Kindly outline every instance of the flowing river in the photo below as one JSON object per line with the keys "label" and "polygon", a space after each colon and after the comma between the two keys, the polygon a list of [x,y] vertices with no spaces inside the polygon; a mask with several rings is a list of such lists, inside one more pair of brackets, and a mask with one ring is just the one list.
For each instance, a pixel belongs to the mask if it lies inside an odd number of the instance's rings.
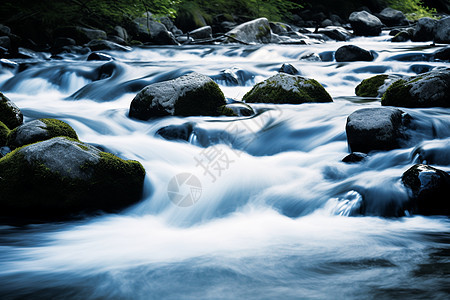
{"label": "flowing river", "polygon": [[[350,43],[335,42],[313,45],[275,45],[165,46],[138,48],[130,52],[107,52],[115,61],[86,61],[87,55],[65,55],[61,60],[51,59],[45,53],[33,59],[3,62],[0,72],[0,90],[22,110],[26,122],[38,118],[57,118],[70,124],[77,132],[79,139],[124,158],[141,161],[147,172],[144,196],[140,202],[116,214],[100,214],[80,220],[23,227],[0,226],[0,298],[62,299],[393,299],[448,299],[450,292],[450,223],[447,217],[408,216],[399,218],[386,217],[392,209],[407,200],[408,194],[401,182],[402,173],[417,162],[419,149],[429,149],[441,158],[435,167],[450,172],[450,110],[441,108],[404,109],[421,125],[413,140],[402,149],[374,152],[361,163],[347,164],[340,161],[349,153],[345,130],[347,116],[360,108],[381,106],[380,100],[356,97],[353,90],[363,79],[379,74],[414,75],[449,63],[427,61],[428,55],[441,48],[427,43],[390,43],[388,34],[373,38],[355,38]],[[129,104],[139,90],[150,83],[164,81],[195,71],[212,77],[220,86],[227,98],[238,100],[255,84],[275,74],[283,63],[291,63],[302,75],[318,80],[333,97],[334,103],[291,105],[252,104],[257,113],[254,117],[169,117],[139,122],[128,117]],[[345,43],[376,51],[377,57],[373,62],[336,63],[332,53]],[[162,127],[188,123],[194,129],[188,141],[168,141],[155,133]],[[356,214],[364,199],[367,214],[363,216]]]}

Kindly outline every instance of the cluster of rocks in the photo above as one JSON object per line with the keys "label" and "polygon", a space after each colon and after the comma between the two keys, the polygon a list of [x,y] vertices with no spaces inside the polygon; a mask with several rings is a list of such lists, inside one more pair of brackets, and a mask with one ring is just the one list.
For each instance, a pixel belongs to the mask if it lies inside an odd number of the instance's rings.
{"label": "cluster of rocks", "polygon": [[391,42],[404,42],[409,40],[417,42],[432,41],[438,43],[450,43],[450,17],[443,18],[439,20],[434,19],[427,17],[425,17],[418,20],[416,24],[413,26],[400,29],[395,29],[390,32],[390,35],[393,36]]}
{"label": "cluster of rocks", "polygon": [[[135,96],[130,105],[129,116],[136,119],[145,120],[152,118],[166,116],[248,116],[254,114],[254,110],[248,105],[242,102],[227,103],[223,93],[218,85],[208,76],[194,72],[172,80],[152,84],[145,87]],[[281,72],[257,84],[247,93],[243,97],[243,101],[250,103],[298,104],[307,103],[321,103],[334,101],[322,85],[315,80],[297,75],[292,75]]]}
{"label": "cluster of rocks", "polygon": [[[219,16],[214,17],[212,25],[208,25],[204,21],[195,28],[184,33],[167,17],[156,17],[150,13],[115,27],[107,32],[103,30],[78,26],[59,27],[53,30],[53,39],[51,44],[39,44],[29,39],[24,39],[12,33],[9,27],[0,24],[0,58],[32,58],[38,56],[34,51],[52,52],[54,58],[60,58],[59,54],[64,53],[87,54],[93,51],[109,50],[118,51],[129,51],[131,46],[146,45],[169,45],[225,43],[260,44],[272,43],[283,44],[309,44],[320,43],[331,40],[346,41],[355,36],[375,36],[381,33],[382,28],[391,27],[400,27],[391,31],[392,41],[397,42],[405,41],[410,39],[414,41],[433,41],[441,43],[450,43],[450,17],[439,20],[428,18],[422,18],[414,26],[410,27],[410,23],[402,12],[390,8],[386,8],[379,13],[374,15],[365,10],[354,12],[345,21],[336,15],[327,16],[323,13],[309,14],[305,12],[300,16],[296,16],[290,24],[279,22],[269,22],[265,17],[240,23],[238,17],[230,19]],[[312,33],[307,27],[317,27]],[[93,59],[105,59],[95,54]],[[304,20],[309,15],[310,20]]]}
{"label": "cluster of rocks", "polygon": [[[392,106],[390,107],[366,108],[355,111],[347,118],[346,131],[349,148],[353,152],[342,160],[348,163],[355,163],[363,160],[373,151],[385,151],[413,145],[410,142],[415,130],[414,120],[410,115],[395,107],[419,108],[440,107],[450,108],[450,68],[439,68],[429,72],[406,78],[389,75],[378,75],[365,80],[356,87],[356,94],[361,96],[380,97],[382,106]],[[401,210],[426,215],[439,214],[448,215],[450,211],[450,204],[448,200],[448,194],[450,190],[450,175],[443,171],[427,165],[418,164],[405,171],[402,177],[402,182],[409,191],[410,199]],[[423,148],[419,152],[427,152]],[[434,163],[429,158],[429,162]]]}
{"label": "cluster of rocks", "polygon": [[40,119],[23,123],[23,116],[18,107],[0,92],[0,222],[11,224],[24,224],[32,222],[41,222],[66,219],[89,213],[100,211],[112,212],[139,201],[142,196],[145,171],[141,164],[136,161],[126,161],[80,141],[74,129],[64,122],[56,119]]}
{"label": "cluster of rocks", "polygon": [[[324,103],[333,101],[323,86],[313,79],[301,77],[293,66],[283,64],[279,73],[255,85],[243,98],[244,102],[227,104],[219,87],[210,77],[196,73],[188,74],[173,80],[153,84],[146,87],[137,94],[130,106],[130,117],[145,120],[152,118],[171,115],[180,116],[194,116],[198,115],[211,116],[225,115],[230,116],[247,116],[255,114],[249,103],[297,104],[308,103]],[[450,101],[448,97],[450,93],[450,68],[444,68],[408,78],[388,75],[378,75],[363,81],[357,88],[357,94],[361,93],[370,97],[382,97],[382,105],[387,107],[366,108],[357,110],[347,117],[346,134],[351,154],[342,160],[347,163],[356,163],[363,160],[374,151],[386,151],[411,146],[411,136],[416,128],[412,117],[400,109],[392,107],[450,107]],[[410,199],[400,211],[421,214],[449,214],[449,203],[446,199],[449,191],[450,176],[445,172],[426,165],[419,164],[412,167],[404,173],[402,179],[405,186],[410,192]],[[157,130],[157,135],[169,140],[177,140],[188,141],[194,129],[194,124],[189,123],[167,126]]]}

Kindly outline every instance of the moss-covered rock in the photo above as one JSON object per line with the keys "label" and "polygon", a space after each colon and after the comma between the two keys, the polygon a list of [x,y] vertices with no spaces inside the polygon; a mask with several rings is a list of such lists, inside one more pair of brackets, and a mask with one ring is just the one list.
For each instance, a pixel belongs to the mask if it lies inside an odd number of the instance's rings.
{"label": "moss-covered rock", "polygon": [[24,124],[12,130],[9,136],[8,141],[8,146],[13,149],[26,145],[41,141],[47,140],[55,137],[62,136],[68,137],[74,139],[78,139],[77,135],[75,131],[71,126],[64,122],[56,119],[39,119]]}
{"label": "moss-covered rock", "polygon": [[364,80],[355,88],[355,95],[362,97],[381,97],[386,90],[392,83],[401,77],[394,75],[383,75],[377,75]]}
{"label": "moss-covered rock", "polygon": [[226,104],[225,97],[217,84],[212,79],[207,76],[195,72],[175,79],[149,85],[140,91],[133,100],[130,106],[129,116],[133,118],[144,120],[148,120],[149,118],[169,115],[188,116],[202,115],[209,116],[219,116],[219,107]]}
{"label": "moss-covered rock", "polygon": [[17,149],[0,159],[0,218],[5,222],[21,222],[28,223],[62,219],[99,210],[108,211],[114,211],[136,202],[141,198],[142,194],[145,171],[141,164],[135,161],[125,161],[111,154],[103,152],[94,147],[68,138],[58,137],[49,140],[33,144]]}
{"label": "moss-covered rock", "polygon": [[279,73],[254,86],[249,92],[244,95],[243,100],[249,103],[265,103],[288,104],[295,104],[319,102],[332,102],[332,98],[327,92],[322,85],[315,80],[306,78],[296,75],[292,75],[281,73]]}
{"label": "moss-covered rock", "polygon": [[406,209],[413,213],[428,215],[450,215],[450,200],[449,196],[450,190],[450,175],[443,171],[427,165],[420,164],[416,164],[403,173],[402,177],[402,181],[405,186],[410,189],[410,203],[408,203]]}
{"label": "moss-covered rock", "polygon": [[386,91],[382,97],[382,105],[387,106],[394,106],[415,108],[424,107],[450,107],[450,68],[438,69],[405,79],[395,81]]}
{"label": "moss-covered rock", "polygon": [[10,131],[6,125],[4,125],[4,123],[0,121],[0,147],[2,147],[6,145],[8,136]]}
{"label": "moss-covered rock", "polygon": [[19,108],[10,100],[0,92],[0,121],[4,123],[9,129],[13,129],[22,124],[23,122],[23,116]]}

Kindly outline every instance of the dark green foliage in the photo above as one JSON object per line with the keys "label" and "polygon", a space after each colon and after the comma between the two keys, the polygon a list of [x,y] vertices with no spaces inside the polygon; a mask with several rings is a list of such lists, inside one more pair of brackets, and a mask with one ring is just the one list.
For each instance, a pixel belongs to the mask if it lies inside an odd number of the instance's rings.
{"label": "dark green foliage", "polygon": [[355,88],[355,92],[357,96],[364,97],[378,97],[378,89],[383,85],[385,81],[388,77],[388,75],[377,75],[375,76],[364,80]]}
{"label": "dark green foliage", "polygon": [[402,11],[406,15],[409,20],[413,20],[415,21],[421,18],[426,17],[433,17],[436,13],[436,9],[432,8],[429,8],[425,6],[422,0],[386,0],[389,7]]}
{"label": "dark green foliage", "polygon": [[217,84],[213,81],[209,81],[200,88],[192,91],[188,92],[184,95],[176,102],[174,107],[175,109],[174,115],[185,116],[202,115],[213,116],[217,116],[220,114],[218,108],[226,103],[224,95]]}

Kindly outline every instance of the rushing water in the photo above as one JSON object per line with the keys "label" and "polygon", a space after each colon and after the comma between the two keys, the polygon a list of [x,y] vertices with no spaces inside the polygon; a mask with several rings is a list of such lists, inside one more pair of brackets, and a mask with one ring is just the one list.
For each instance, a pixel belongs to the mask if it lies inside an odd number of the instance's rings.
{"label": "rushing water", "polygon": [[[71,222],[35,225],[24,228],[0,227],[0,298],[149,299],[264,299],[283,298],[322,299],[363,298],[448,299],[450,292],[449,248],[450,230],[448,218],[415,216],[399,218],[386,218],[390,210],[408,199],[400,180],[402,173],[419,160],[417,153],[442,170],[450,171],[450,109],[405,109],[417,124],[417,130],[405,148],[372,154],[360,164],[345,164],[340,160],[348,154],[345,130],[346,117],[359,108],[380,106],[380,99],[365,99],[354,96],[354,88],[362,80],[379,73],[411,75],[449,64],[425,61],[428,55],[441,47],[422,43],[389,43],[387,35],[375,38],[356,38],[351,43],[376,52],[378,57],[372,62],[335,63],[332,52],[346,43],[303,45],[149,47],[128,52],[111,52],[114,62],[86,61],[86,56],[67,55],[60,61],[40,58],[3,63],[0,73],[0,89],[21,108],[26,120],[48,117],[64,120],[76,130],[80,140],[96,145],[123,158],[139,160],[146,168],[145,196],[139,203],[117,214],[105,214]],[[226,97],[239,100],[256,83],[276,73],[283,63],[292,63],[303,76],[314,78],[324,85],[334,99],[334,103],[293,105],[254,105],[257,117],[169,117],[143,122],[127,117],[129,105],[135,94],[145,85],[174,78],[195,71],[211,76],[220,85]],[[194,178],[195,195],[186,205],[175,205],[172,199],[176,176],[183,173]],[[156,132],[166,125],[180,125],[190,121],[194,129],[188,143],[163,140]],[[367,216],[355,215],[364,197]],[[189,192],[184,184],[179,194]]]}

